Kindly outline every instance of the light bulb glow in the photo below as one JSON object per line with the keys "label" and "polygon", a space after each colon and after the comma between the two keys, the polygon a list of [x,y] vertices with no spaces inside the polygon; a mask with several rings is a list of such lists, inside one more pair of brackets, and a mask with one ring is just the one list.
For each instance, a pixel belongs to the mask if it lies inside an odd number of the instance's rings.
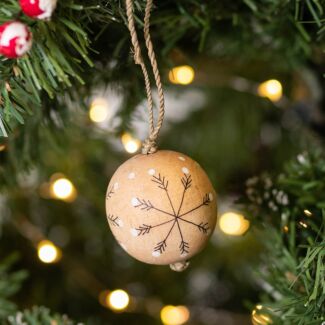
{"label": "light bulb glow", "polygon": [[168,325],[180,325],[184,324],[189,320],[190,314],[189,309],[185,306],[177,306],[167,305],[162,308],[160,314],[161,319],[163,324]]}
{"label": "light bulb glow", "polygon": [[141,145],[141,142],[137,139],[133,138],[131,134],[127,133],[124,133],[121,138],[122,143],[125,149],[128,153],[134,153],[138,151]]}
{"label": "light bulb glow", "polygon": [[249,221],[245,219],[243,215],[236,213],[232,212],[229,212],[225,213],[220,217],[219,224],[220,229],[226,234],[235,236],[239,236],[243,234],[248,230],[249,226]]}
{"label": "light bulb glow", "polygon": [[109,114],[109,111],[107,101],[104,99],[98,98],[93,101],[90,107],[89,114],[89,116],[90,120],[96,123],[100,123],[105,121],[107,118]]}
{"label": "light bulb glow", "polygon": [[50,241],[46,240],[44,240],[39,243],[37,248],[38,252],[38,258],[44,263],[48,264],[57,262],[61,257],[61,250]]}
{"label": "light bulb glow", "polygon": [[76,196],[76,190],[72,182],[66,178],[61,178],[55,179],[51,185],[51,193],[53,197],[59,199],[63,200],[70,201],[74,200]]}
{"label": "light bulb glow", "polygon": [[6,149],[6,145],[2,144],[0,144],[0,152],[5,150]]}
{"label": "light bulb glow", "polygon": [[186,65],[182,66],[175,67],[169,71],[169,78],[170,82],[176,84],[187,85],[193,82],[195,75],[194,69],[190,66]]}
{"label": "light bulb glow", "polygon": [[299,223],[302,227],[307,228],[308,228],[308,226],[305,222],[301,221],[299,221]]}
{"label": "light bulb glow", "polygon": [[310,210],[306,209],[305,208],[304,213],[305,215],[309,217],[312,217],[312,212]]}
{"label": "light bulb glow", "polygon": [[118,289],[111,292],[107,295],[106,302],[109,307],[114,310],[121,311],[127,308],[129,304],[130,300],[130,298],[127,292],[123,290],[119,289]]}
{"label": "light bulb glow", "polygon": [[259,95],[262,97],[266,97],[270,99],[271,101],[275,102],[281,99],[283,92],[282,84],[277,80],[273,79],[264,82],[259,85],[257,90]]}

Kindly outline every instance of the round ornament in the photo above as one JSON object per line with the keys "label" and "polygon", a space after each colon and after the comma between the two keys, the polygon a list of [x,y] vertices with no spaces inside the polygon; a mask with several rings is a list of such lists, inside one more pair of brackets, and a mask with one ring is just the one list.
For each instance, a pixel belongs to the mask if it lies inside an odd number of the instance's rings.
{"label": "round ornament", "polygon": [[26,15],[31,17],[34,18],[42,20],[45,19],[49,19],[52,15],[52,14],[55,9],[57,4],[57,0],[20,0],[20,5],[22,10]]}
{"label": "round ornament", "polygon": [[109,184],[106,197],[106,209],[108,222],[113,234],[120,245],[128,254],[141,261],[149,264],[166,265],[170,264],[173,270],[182,270],[188,265],[187,260],[202,250],[206,244],[215,227],[217,213],[216,194],[208,177],[198,163],[183,154],[177,152],[161,150],[151,154],[139,154],[128,160],[117,169]]}
{"label": "round ornament", "polygon": [[29,51],[32,45],[32,35],[28,27],[24,24],[18,21],[11,21],[0,25],[0,53],[8,58],[17,58],[22,56]]}

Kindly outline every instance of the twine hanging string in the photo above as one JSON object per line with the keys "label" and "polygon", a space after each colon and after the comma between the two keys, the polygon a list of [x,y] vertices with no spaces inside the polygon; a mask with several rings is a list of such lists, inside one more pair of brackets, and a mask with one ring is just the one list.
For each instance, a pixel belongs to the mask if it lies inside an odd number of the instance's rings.
{"label": "twine hanging string", "polygon": [[150,81],[147,69],[143,59],[135,27],[133,12],[133,0],[126,0],[126,9],[128,21],[128,27],[131,35],[131,39],[134,50],[134,57],[135,63],[140,65],[144,76],[148,104],[149,120],[149,137],[144,141],[142,151],[143,154],[150,154],[157,151],[157,146],[156,141],[163,122],[165,110],[164,97],[160,75],[156,58],[153,47],[150,34],[150,15],[153,3],[153,0],[147,0],[145,11],[144,24],[144,37],[146,46],[148,51],[148,55],[151,65],[154,77],[158,92],[159,102],[159,111],[156,126],[154,126],[153,101]]}

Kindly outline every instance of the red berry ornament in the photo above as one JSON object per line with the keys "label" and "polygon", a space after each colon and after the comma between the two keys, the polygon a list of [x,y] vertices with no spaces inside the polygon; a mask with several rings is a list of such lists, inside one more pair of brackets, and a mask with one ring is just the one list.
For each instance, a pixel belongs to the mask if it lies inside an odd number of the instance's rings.
{"label": "red berry ornament", "polygon": [[24,24],[18,21],[11,21],[0,25],[0,53],[8,58],[17,58],[23,56],[26,52],[30,50],[32,43],[32,35],[28,27]]}
{"label": "red berry ornament", "polygon": [[49,19],[52,15],[52,14],[55,9],[57,2],[57,0],[19,0],[22,11],[28,16],[38,19]]}

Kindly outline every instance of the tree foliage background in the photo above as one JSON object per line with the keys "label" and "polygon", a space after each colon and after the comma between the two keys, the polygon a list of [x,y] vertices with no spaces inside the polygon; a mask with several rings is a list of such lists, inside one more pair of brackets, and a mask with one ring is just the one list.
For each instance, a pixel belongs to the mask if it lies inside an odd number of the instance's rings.
{"label": "tree foliage background", "polygon": [[[82,1],[68,0],[59,2],[51,22],[34,21],[22,15],[20,19],[31,27],[35,42],[30,53],[17,61],[0,58],[0,120],[8,137],[0,137],[0,218],[1,226],[0,241],[0,317],[11,324],[30,323],[50,324],[52,320],[68,325],[70,321],[66,316],[56,315],[40,305],[88,324],[126,323],[159,324],[159,310],[165,304],[186,304],[191,310],[191,323],[196,324],[250,324],[250,312],[258,302],[263,301],[266,313],[278,324],[318,324],[324,313],[324,253],[324,215],[322,203],[324,160],[313,153],[297,156],[307,149],[323,152],[324,124],[324,0],[293,1],[262,1],[246,0],[242,2],[185,0],[156,2],[152,17],[152,34],[166,91],[167,105],[166,124],[160,139],[160,147],[184,152],[196,159],[207,171],[219,195],[220,214],[230,209],[240,209],[250,215],[259,230],[250,230],[245,236],[238,238],[228,237],[217,230],[206,250],[193,261],[191,269],[183,274],[171,273],[167,268],[142,265],[124,254],[114,241],[108,230],[103,203],[108,180],[115,170],[129,155],[125,153],[119,139],[122,133],[127,131],[143,139],[138,122],[145,118],[141,112],[145,110],[145,94],[141,71],[133,64],[123,1]],[[272,172],[276,189],[288,193],[290,205],[273,210],[268,197],[262,204],[243,199],[247,208],[235,206],[233,201],[245,192],[245,179],[267,171]],[[42,194],[42,188],[57,171],[64,174],[75,183],[79,197],[71,203],[50,199]],[[124,287],[135,299],[128,313],[117,314],[99,304],[98,296],[101,291]],[[91,100],[97,96],[106,97],[109,103],[118,98],[119,104],[110,123],[98,126],[89,120],[88,111]],[[36,248],[38,241],[47,237],[61,247],[64,256],[58,265],[43,265],[37,259]],[[257,85],[270,78],[281,80],[285,93],[280,102],[274,103],[257,95]],[[195,69],[195,81],[189,86],[172,85],[168,79],[168,72],[173,66],[189,64]],[[17,0],[3,0],[0,6],[0,23],[16,18],[20,10]],[[135,1],[138,28],[142,27],[144,1]],[[304,163],[292,162],[278,180],[284,162],[296,156],[305,158]],[[20,257],[9,273],[12,252],[20,252]],[[308,219],[304,213],[305,208],[312,212],[314,218]],[[266,238],[264,227],[273,229]],[[282,298],[266,289],[271,286]],[[251,270],[259,268],[263,274],[256,274]],[[15,312],[26,308],[30,310],[22,314]],[[265,257],[273,258],[273,268]],[[283,234],[284,225],[291,230]],[[309,226],[306,231],[299,221]]]}

